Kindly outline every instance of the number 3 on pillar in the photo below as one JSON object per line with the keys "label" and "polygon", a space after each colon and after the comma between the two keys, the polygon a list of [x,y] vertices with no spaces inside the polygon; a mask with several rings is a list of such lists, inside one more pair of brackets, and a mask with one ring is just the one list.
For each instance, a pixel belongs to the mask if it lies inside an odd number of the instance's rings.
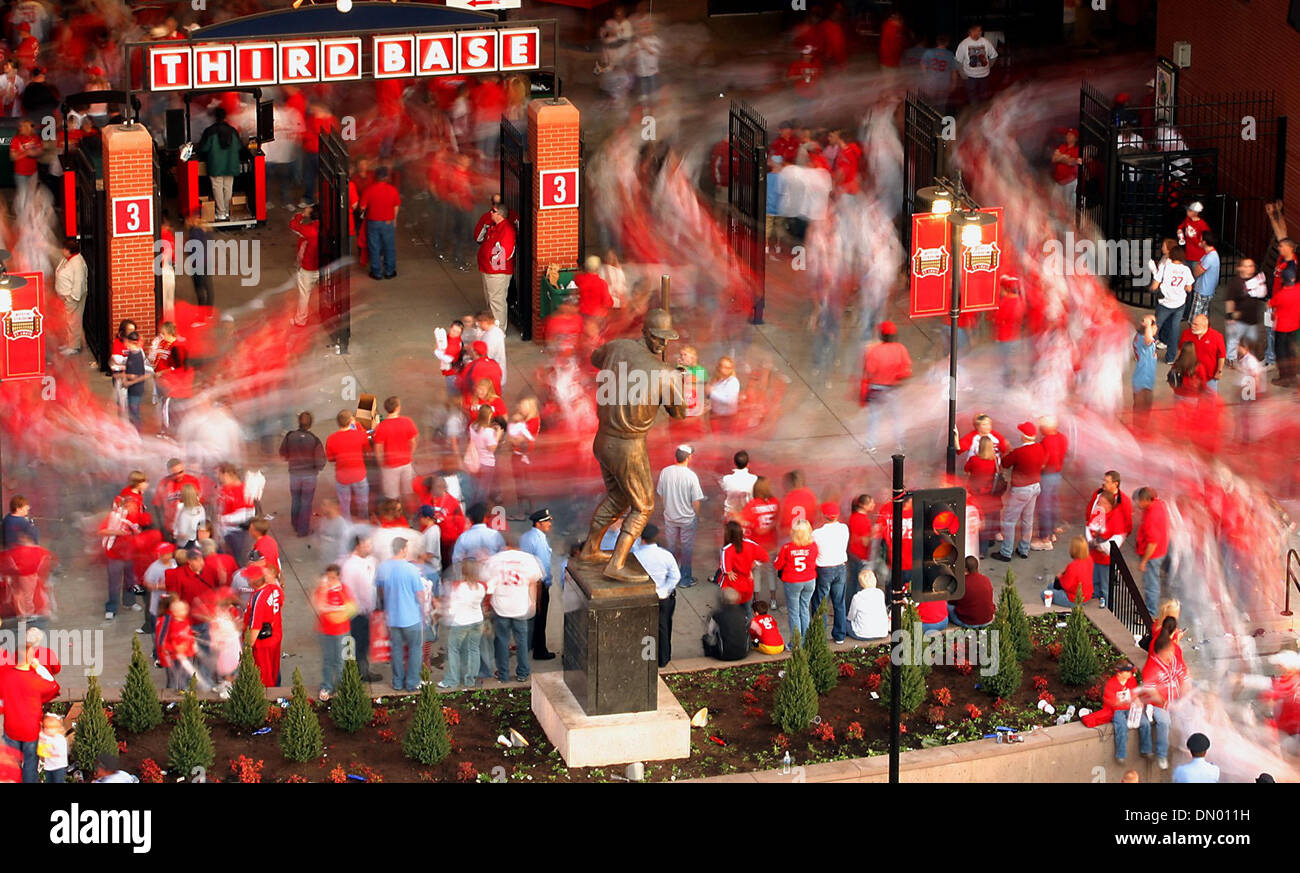
{"label": "number 3 on pillar", "polygon": [[134,236],[154,236],[153,219],[153,200],[151,196],[138,196],[116,197],[112,199],[112,237]]}
{"label": "number 3 on pillar", "polygon": [[539,209],[576,208],[579,204],[579,169],[571,169],[540,171],[539,176],[540,198]]}

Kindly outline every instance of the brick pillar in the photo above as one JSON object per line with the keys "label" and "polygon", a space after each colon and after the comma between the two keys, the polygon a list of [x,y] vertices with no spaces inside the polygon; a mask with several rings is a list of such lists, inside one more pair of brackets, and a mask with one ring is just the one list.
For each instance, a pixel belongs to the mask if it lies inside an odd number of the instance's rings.
{"label": "brick pillar", "polygon": [[553,104],[550,100],[535,100],[529,103],[528,126],[528,141],[533,173],[532,183],[532,214],[521,218],[533,221],[533,274],[530,278],[534,311],[535,340],[541,343],[541,277],[548,264],[557,263],[564,269],[577,267],[582,253],[578,252],[580,212],[578,208],[570,208],[541,210],[540,172],[550,170],[572,169],[579,166],[580,113],[568,100],[561,99]]}
{"label": "brick pillar", "polygon": [[[119,322],[128,318],[134,320],[144,341],[151,339],[155,331],[154,236],[131,236],[107,239],[108,250],[110,307],[110,332],[115,331]],[[105,198],[108,211],[107,233],[111,234],[113,198],[130,196],[153,196],[153,140],[143,125],[107,125],[102,131]]]}

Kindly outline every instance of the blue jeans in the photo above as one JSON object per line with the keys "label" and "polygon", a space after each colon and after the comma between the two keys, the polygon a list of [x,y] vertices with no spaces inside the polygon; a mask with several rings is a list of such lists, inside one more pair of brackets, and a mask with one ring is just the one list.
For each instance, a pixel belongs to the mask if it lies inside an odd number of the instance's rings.
{"label": "blue jeans", "polygon": [[688,587],[694,583],[692,567],[694,546],[699,523],[698,517],[685,524],[664,519],[665,546],[677,561],[680,569],[681,576],[679,586]]}
{"label": "blue jeans", "polygon": [[1161,579],[1164,572],[1167,568],[1168,556],[1151,559],[1142,574],[1142,585],[1143,595],[1149,612],[1154,616],[1157,610],[1161,588]]}
{"label": "blue jeans", "polygon": [[417,624],[405,627],[389,627],[391,646],[391,660],[393,676],[392,687],[400,691],[413,691],[417,689],[420,681],[420,667],[422,656],[422,626]]}
{"label": "blue jeans", "polygon": [[108,590],[108,596],[105,606],[105,612],[115,614],[119,612],[119,604],[129,609],[134,603],[134,595],[131,590],[135,582],[133,565],[131,561],[114,559],[110,558],[107,562]]}
{"label": "blue jeans", "polygon": [[1099,598],[1105,600],[1109,603],[1110,571],[1110,564],[1104,564],[1094,563],[1093,574],[1093,579],[1094,595]]}
{"label": "blue jeans", "polygon": [[1169,750],[1170,717],[1167,709],[1160,707],[1153,707],[1153,718],[1155,730],[1155,754],[1160,758],[1167,758]]}
{"label": "blue jeans", "polygon": [[337,686],[341,675],[343,664],[343,648],[350,635],[345,633],[336,635],[318,634],[322,656],[322,677],[321,688],[327,692],[332,693]]}
{"label": "blue jeans", "polygon": [[370,276],[374,278],[395,276],[396,269],[395,222],[367,220],[367,245],[370,262]]}
{"label": "blue jeans", "polygon": [[1053,589],[1052,598],[1053,605],[1067,608],[1071,608],[1075,605],[1068,593],[1062,589]]}
{"label": "blue jeans", "polygon": [[989,627],[992,623],[991,621],[987,623],[978,625],[970,625],[963,622],[957,617],[956,611],[953,605],[949,602],[948,609],[948,618],[949,624],[964,628],[975,629],[979,629]]}
{"label": "blue jeans", "polygon": [[18,741],[5,736],[4,741],[9,747],[19,750],[22,756],[22,780],[24,784],[38,782],[38,774],[37,741]]}
{"label": "blue jeans", "polygon": [[143,396],[143,392],[136,394],[128,393],[127,397],[128,415],[129,419],[138,432],[142,426],[141,407]]}
{"label": "blue jeans", "polygon": [[351,619],[350,626],[350,633],[355,645],[355,658],[360,673],[364,682],[369,674],[370,628],[370,614],[358,614]]}
{"label": "blue jeans", "polygon": [[1253,325],[1244,323],[1238,320],[1226,320],[1225,325],[1225,330],[1227,350],[1227,360],[1234,363],[1238,358],[1237,347],[1243,339],[1254,346],[1259,340],[1262,326],[1258,324]]}
{"label": "blue jeans", "polygon": [[[1114,732],[1114,753],[1116,758],[1122,760],[1126,759],[1129,733],[1128,720],[1129,710],[1119,710],[1114,712],[1112,721]],[[1151,723],[1144,714],[1139,724],[1139,748],[1141,754],[1146,755],[1151,753]]]}
{"label": "blue jeans", "polygon": [[1041,539],[1049,541],[1059,523],[1059,516],[1057,498],[1062,479],[1062,473],[1042,472],[1040,482],[1041,490],[1037,501],[1038,525],[1038,532]]}
{"label": "blue jeans", "polygon": [[878,422],[882,417],[888,420],[894,441],[894,448],[901,449],[904,441],[903,418],[895,407],[894,399],[896,392],[896,386],[887,386],[871,385],[867,404],[867,422],[865,440],[868,448],[877,448],[876,438]]}
{"label": "blue jeans", "polygon": [[494,635],[481,634],[479,641],[479,671],[478,675],[480,679],[494,678],[495,672]]}
{"label": "blue jeans", "polygon": [[833,617],[832,626],[832,639],[843,640],[847,633],[847,612],[844,601],[844,591],[846,583],[846,564],[816,568],[817,578],[813,609],[813,615],[821,601],[829,597]]}
{"label": "blue jeans", "polygon": [[1178,330],[1181,325],[1180,319],[1183,307],[1170,308],[1157,304],[1155,313],[1157,321],[1157,340],[1166,344],[1165,363],[1172,364],[1176,357],[1178,350]]}
{"label": "blue jeans", "polygon": [[341,516],[350,522],[354,517],[353,512],[358,510],[363,519],[368,519],[369,511],[369,487],[368,480],[364,478],[357,482],[346,484],[336,482],[335,484]]}
{"label": "blue jeans", "polygon": [[948,628],[949,622],[946,617],[945,619],[939,622],[931,623],[922,623],[922,631],[927,634],[932,632],[936,632],[945,630]]}
{"label": "blue jeans", "polygon": [[316,473],[290,473],[291,511],[292,524],[295,531],[300,537],[309,535],[313,503],[317,480]]}
{"label": "blue jeans", "polygon": [[787,613],[791,640],[797,631],[802,639],[806,639],[812,613],[810,605],[816,583],[811,581],[799,583],[784,583]]}
{"label": "blue jeans", "polygon": [[482,621],[467,625],[450,627],[449,632],[444,683],[455,686],[472,686],[476,684],[480,663],[479,652],[482,633]]}
{"label": "blue jeans", "polygon": [[1004,538],[1000,550],[1003,556],[1010,557],[1015,543],[1016,530],[1018,522],[1022,533],[1017,552],[1026,558],[1030,552],[1036,505],[1041,487],[1038,482],[1023,486],[1013,486],[1008,489],[1002,515],[1002,533]]}
{"label": "blue jeans", "polygon": [[517,658],[516,677],[522,681],[530,676],[530,657],[529,620],[525,618],[506,618],[494,615],[494,640],[496,664],[496,678],[501,681],[507,681],[508,677],[510,653],[509,649],[511,636],[513,636]]}

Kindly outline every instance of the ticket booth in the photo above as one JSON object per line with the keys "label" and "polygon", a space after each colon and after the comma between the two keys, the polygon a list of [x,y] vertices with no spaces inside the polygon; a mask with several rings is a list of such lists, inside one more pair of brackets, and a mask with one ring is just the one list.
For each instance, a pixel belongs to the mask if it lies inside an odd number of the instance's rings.
{"label": "ticket booth", "polygon": [[182,218],[197,214],[203,223],[213,227],[234,229],[252,227],[265,221],[267,196],[265,158],[260,147],[274,138],[273,111],[271,101],[261,101],[261,88],[237,88],[228,90],[249,95],[255,103],[256,130],[241,132],[239,174],[234,178],[229,219],[221,221],[216,220],[211,181],[208,176],[206,164],[196,150],[203,131],[195,133],[192,126],[192,102],[196,99],[206,99],[212,96],[211,92],[188,91],[183,94],[185,108],[168,110],[166,124],[166,143],[169,151],[174,150],[176,156],[175,175],[179,204],[179,212]]}

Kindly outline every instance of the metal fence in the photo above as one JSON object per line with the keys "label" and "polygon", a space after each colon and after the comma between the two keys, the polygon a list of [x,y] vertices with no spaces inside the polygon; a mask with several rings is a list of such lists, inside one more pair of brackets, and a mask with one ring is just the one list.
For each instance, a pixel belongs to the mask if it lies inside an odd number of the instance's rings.
{"label": "metal fence", "polygon": [[732,101],[729,112],[729,145],[731,168],[728,201],[727,231],[730,250],[738,265],[753,278],[751,323],[762,324],[765,305],[766,223],[767,122],[755,109],[742,101]]}
{"label": "metal fence", "polygon": [[532,235],[533,167],[528,153],[526,129],[517,128],[503,116],[501,124],[500,173],[500,189],[507,216],[516,216],[515,268],[509,288],[507,300],[508,318],[517,328],[523,341],[531,340],[534,331],[532,290],[536,279],[532,257]]}
{"label": "metal fence", "polygon": [[347,259],[350,252],[349,156],[339,135],[330,131],[322,131],[319,138],[318,190],[319,216],[319,305],[322,325],[340,353],[347,353],[350,340],[350,270]]}
{"label": "metal fence", "polygon": [[1151,632],[1153,618],[1148,609],[1142,592],[1136,583],[1118,546],[1112,544],[1110,548],[1111,561],[1109,567],[1110,585],[1110,597],[1106,606],[1132,634],[1136,640]]}
{"label": "metal fence", "polygon": [[905,248],[910,247],[911,216],[916,210],[916,192],[921,188],[932,185],[936,177],[943,175],[945,151],[942,137],[943,115],[914,92],[906,96],[904,111],[903,159],[903,219],[901,223]]}
{"label": "metal fence", "polygon": [[79,150],[66,154],[64,170],[75,174],[75,203],[77,239],[81,247],[81,253],[87,265],[88,281],[87,296],[83,319],[85,342],[102,372],[109,373],[109,358],[111,350],[111,337],[115,328],[111,323],[111,307],[108,266],[107,207],[103,183],[94,166],[85,153]]}

